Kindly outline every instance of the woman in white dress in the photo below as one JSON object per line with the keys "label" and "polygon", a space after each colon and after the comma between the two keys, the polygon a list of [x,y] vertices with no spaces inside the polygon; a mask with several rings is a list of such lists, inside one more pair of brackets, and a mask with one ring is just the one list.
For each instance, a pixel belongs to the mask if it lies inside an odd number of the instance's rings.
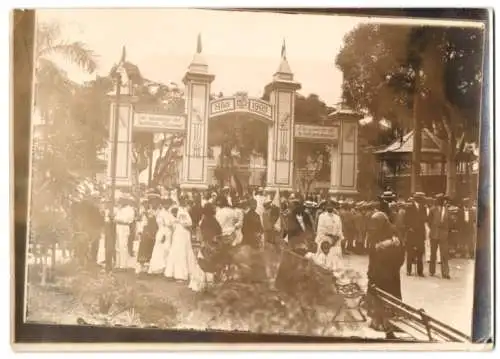
{"label": "woman in white dress", "polygon": [[158,228],[155,239],[155,243],[148,271],[149,274],[160,274],[165,271],[168,254],[172,241],[172,232],[174,219],[169,209],[173,202],[168,199],[162,201],[162,207],[158,212],[156,217]]}
{"label": "woman in white dress", "polygon": [[128,241],[130,233],[130,224],[135,220],[135,211],[131,204],[134,199],[127,195],[123,195],[119,200],[121,207],[117,211],[115,219],[116,227],[116,269],[126,269],[130,267],[131,258],[128,249]]}
{"label": "woman in white dress", "polygon": [[190,229],[192,225],[192,221],[190,216],[184,205],[184,200],[179,199],[180,207],[174,207],[170,210],[173,216],[173,226],[172,243],[168,255],[164,275],[168,278],[172,278],[178,281],[187,281],[193,273],[196,264],[196,260],[192,246],[191,235]]}

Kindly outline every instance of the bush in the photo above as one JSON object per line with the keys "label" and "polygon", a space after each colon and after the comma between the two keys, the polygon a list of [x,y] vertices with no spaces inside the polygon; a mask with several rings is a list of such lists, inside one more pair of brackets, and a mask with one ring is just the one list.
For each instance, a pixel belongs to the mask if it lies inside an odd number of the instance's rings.
{"label": "bush", "polygon": [[178,313],[176,308],[169,300],[154,295],[154,293],[149,293],[146,287],[137,282],[135,277],[122,276],[111,273],[103,273],[96,270],[81,271],[81,273],[70,279],[67,287],[93,318],[108,326],[118,324],[122,325],[149,326],[154,325],[161,328],[169,328],[176,325],[178,321]]}

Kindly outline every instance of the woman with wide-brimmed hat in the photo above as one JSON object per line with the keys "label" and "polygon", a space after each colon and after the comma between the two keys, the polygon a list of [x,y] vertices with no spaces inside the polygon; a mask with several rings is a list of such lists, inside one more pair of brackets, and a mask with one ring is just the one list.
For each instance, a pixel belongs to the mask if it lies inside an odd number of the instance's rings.
{"label": "woman with wide-brimmed hat", "polygon": [[147,201],[144,215],[143,215],[141,227],[142,231],[140,238],[141,238],[138,251],[136,273],[143,273],[146,269],[146,265],[150,262],[158,229],[157,216],[158,209],[161,203],[161,197],[159,192],[154,189],[149,189],[146,193],[146,199]]}
{"label": "woman with wide-brimmed hat", "polygon": [[155,238],[155,241],[148,270],[148,274],[161,274],[165,269],[169,250],[171,246],[172,239],[173,217],[169,210],[173,203],[171,199],[167,198],[163,198],[160,203],[156,216],[158,228]]}
{"label": "woman with wide-brimmed hat", "polygon": [[402,241],[397,236],[397,230],[390,220],[390,216],[389,203],[395,199],[395,195],[384,192],[379,198],[379,206],[375,211],[370,219],[369,224],[368,236],[369,256],[368,275],[369,287],[367,295],[367,302],[369,315],[372,319],[371,327],[377,330],[385,331],[388,337],[393,337],[392,329],[387,320],[388,313],[379,304],[373,291],[374,286],[401,300],[401,286],[400,271],[404,261],[404,249]]}
{"label": "woman with wide-brimmed hat", "polygon": [[174,206],[171,208],[171,212],[174,218],[173,221],[173,226],[172,243],[169,250],[164,275],[168,278],[174,279],[178,281],[188,281],[194,272],[196,265],[196,258],[192,246],[191,232],[192,220],[187,208],[186,203],[187,199],[181,195],[178,199],[178,206]]}

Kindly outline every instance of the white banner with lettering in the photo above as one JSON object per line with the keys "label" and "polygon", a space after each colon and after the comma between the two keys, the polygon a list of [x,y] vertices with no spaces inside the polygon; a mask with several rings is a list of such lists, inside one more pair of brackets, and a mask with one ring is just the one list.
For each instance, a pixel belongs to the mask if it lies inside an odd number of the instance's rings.
{"label": "white banner with lettering", "polygon": [[186,131],[186,120],[184,116],[178,115],[170,115],[150,113],[135,113],[134,118],[134,128],[137,130],[150,131],[157,132],[180,131]]}

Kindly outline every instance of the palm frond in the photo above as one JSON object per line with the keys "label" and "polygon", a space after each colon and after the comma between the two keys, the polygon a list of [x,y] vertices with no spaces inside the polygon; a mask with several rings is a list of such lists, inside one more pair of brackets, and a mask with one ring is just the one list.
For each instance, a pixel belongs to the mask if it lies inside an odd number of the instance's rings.
{"label": "palm frond", "polygon": [[52,47],[57,40],[60,36],[61,32],[59,24],[56,22],[51,23],[39,23],[37,28],[36,45],[36,54],[35,58],[39,58],[41,53],[45,52],[48,48]]}
{"label": "palm frond", "polygon": [[41,49],[37,56],[42,57],[46,57],[54,54],[61,55],[71,62],[75,64],[85,71],[89,73],[93,73],[97,68],[97,64],[95,60],[96,56],[93,50],[88,49],[84,43],[77,41],[78,42],[67,43],[63,42]]}

